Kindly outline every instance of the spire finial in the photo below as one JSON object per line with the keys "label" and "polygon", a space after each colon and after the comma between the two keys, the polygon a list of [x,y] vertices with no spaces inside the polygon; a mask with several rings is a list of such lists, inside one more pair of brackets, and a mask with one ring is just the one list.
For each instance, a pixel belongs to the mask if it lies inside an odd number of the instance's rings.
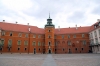
{"label": "spire finial", "polygon": [[50,17],[50,11],[49,13],[49,19]]}

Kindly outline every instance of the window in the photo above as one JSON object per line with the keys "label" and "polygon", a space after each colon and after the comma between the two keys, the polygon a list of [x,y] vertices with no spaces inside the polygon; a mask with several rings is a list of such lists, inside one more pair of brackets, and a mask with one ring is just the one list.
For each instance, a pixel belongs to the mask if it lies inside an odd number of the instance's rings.
{"label": "window", "polygon": [[4,45],[4,40],[1,40],[0,43],[0,45]]}
{"label": "window", "polygon": [[38,38],[42,37],[40,36],[42,35],[38,35]]}
{"label": "window", "polygon": [[57,46],[57,42],[55,42],[55,46]]}
{"label": "window", "polygon": [[34,40],[33,42],[33,46],[36,46],[36,42]]}
{"label": "window", "polygon": [[96,25],[93,27],[96,28]]}
{"label": "window", "polygon": [[64,35],[62,35],[62,39],[64,39]]}
{"label": "window", "polygon": [[93,38],[92,32],[91,34],[91,38]]}
{"label": "window", "polygon": [[28,38],[28,34],[26,34],[25,37]]}
{"label": "window", "polygon": [[85,50],[83,48],[80,49]]}
{"label": "window", "polygon": [[33,35],[33,38],[36,38],[36,35]]}
{"label": "window", "polygon": [[55,51],[57,51],[56,48]]}
{"label": "window", "polygon": [[83,40],[83,45],[86,45],[86,40]]}
{"label": "window", "polygon": [[50,38],[50,35],[47,37]]}
{"label": "window", "polygon": [[21,45],[21,41],[19,40],[18,39],[17,45]]}
{"label": "window", "polygon": [[10,36],[12,36],[12,32],[10,32]]}
{"label": "window", "polygon": [[28,41],[26,41],[28,40],[24,41],[24,45],[28,45]]}
{"label": "window", "polygon": [[89,34],[89,38],[91,39],[91,34]]}
{"label": "window", "polygon": [[50,32],[50,30],[47,31]]}
{"label": "window", "polygon": [[25,48],[25,52],[27,49],[28,48]]}
{"label": "window", "polygon": [[64,47],[63,50],[64,52]]}
{"label": "window", "polygon": [[70,35],[68,35],[68,38],[70,38]]}
{"label": "window", "polygon": [[73,35],[73,38],[76,38],[76,35]]}
{"label": "window", "polygon": [[84,36],[86,35],[82,34],[82,38],[86,37]]}
{"label": "window", "polygon": [[21,48],[18,48],[18,52],[20,49]]}
{"label": "window", "polygon": [[5,31],[2,31],[1,34],[3,37],[5,35]]}
{"label": "window", "polygon": [[38,46],[41,46],[41,44],[42,43],[38,42]]}
{"label": "window", "polygon": [[99,33],[99,37],[100,35],[100,29],[98,31]]}
{"label": "window", "polygon": [[17,35],[20,37],[23,35],[20,33]]}
{"label": "window", "polygon": [[8,41],[8,45],[12,45],[12,40],[10,38]]}
{"label": "window", "polygon": [[74,49],[77,51],[77,48]]}
{"label": "window", "polygon": [[0,51],[2,51],[2,47],[0,47]]}
{"label": "window", "polygon": [[95,30],[94,33],[95,37],[97,37],[97,34]]}
{"label": "window", "polygon": [[71,45],[71,41],[68,41],[68,45]]}
{"label": "window", "polygon": [[96,37],[95,42],[96,40],[96,44],[98,44],[98,39]]}
{"label": "window", "polygon": [[40,47],[39,50],[40,52]]}
{"label": "window", "polygon": [[51,44],[51,42],[48,42],[49,47]]}

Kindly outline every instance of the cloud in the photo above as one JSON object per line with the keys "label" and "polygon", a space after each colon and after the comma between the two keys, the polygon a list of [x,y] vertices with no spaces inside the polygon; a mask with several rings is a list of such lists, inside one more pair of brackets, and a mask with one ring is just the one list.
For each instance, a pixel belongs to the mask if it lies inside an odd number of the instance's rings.
{"label": "cloud", "polygon": [[49,15],[49,11],[51,16],[51,17],[53,20],[53,24],[55,24],[56,28],[59,26],[61,26],[61,28],[70,27],[68,26],[73,27],[77,24],[79,26],[86,26],[91,25],[96,22],[97,19],[100,18],[100,10],[99,8],[100,6],[98,2],[100,1],[98,0],[93,1],[83,0],[40,0],[42,1],[38,0],[0,0],[0,20],[1,22],[4,18],[7,22],[10,22],[15,23],[17,21],[21,24],[25,24],[30,23],[30,25],[37,26],[43,28],[44,28],[44,25],[48,22],[46,21]]}

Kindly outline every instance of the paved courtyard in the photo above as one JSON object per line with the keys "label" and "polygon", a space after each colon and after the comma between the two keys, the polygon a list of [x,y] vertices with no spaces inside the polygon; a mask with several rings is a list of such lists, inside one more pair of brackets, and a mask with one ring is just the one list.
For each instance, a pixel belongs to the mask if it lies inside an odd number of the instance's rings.
{"label": "paved courtyard", "polygon": [[100,66],[100,54],[0,54],[0,66]]}

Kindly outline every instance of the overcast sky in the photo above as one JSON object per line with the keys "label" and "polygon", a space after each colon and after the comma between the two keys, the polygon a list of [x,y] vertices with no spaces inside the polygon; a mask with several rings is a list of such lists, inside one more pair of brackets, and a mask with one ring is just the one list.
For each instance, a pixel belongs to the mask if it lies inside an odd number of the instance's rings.
{"label": "overcast sky", "polygon": [[100,18],[100,0],[0,0],[0,21],[5,20],[6,22],[15,23],[16,21],[20,24],[25,24],[25,26],[28,22],[30,25],[37,26],[40,28],[44,28],[44,26],[47,22],[47,20],[49,17],[49,11],[50,13],[50,17],[54,20],[52,21],[56,28],[59,26],[62,28],[71,27],[75,27],[76,23],[79,26],[89,26],[96,22],[98,18],[99,20]]}

